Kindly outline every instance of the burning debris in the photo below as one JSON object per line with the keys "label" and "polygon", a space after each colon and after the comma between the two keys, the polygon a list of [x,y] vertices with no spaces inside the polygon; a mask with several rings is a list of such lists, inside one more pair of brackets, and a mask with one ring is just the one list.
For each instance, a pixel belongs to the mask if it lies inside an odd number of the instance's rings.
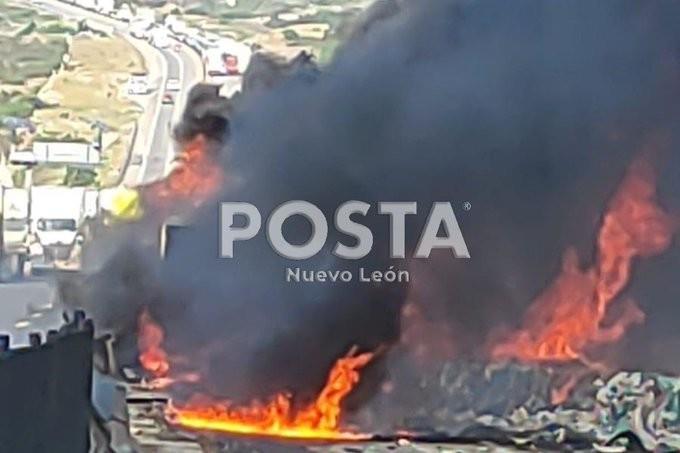
{"label": "burning debris", "polygon": [[[188,225],[164,259],[141,256],[141,239],[132,234],[118,234],[123,250],[109,255],[100,273],[77,290],[104,307],[125,307],[125,316],[96,318],[99,324],[118,326],[122,337],[136,331],[141,362],[155,387],[162,387],[174,396],[167,415],[172,425],[197,430],[303,438],[363,438],[363,433],[406,428],[423,433],[428,428],[450,435],[485,436],[494,431],[532,443],[610,442],[622,417],[621,404],[582,395],[583,382],[627,368],[680,373],[680,365],[648,350],[671,350],[678,342],[674,321],[680,289],[675,272],[680,264],[680,250],[675,243],[680,207],[680,140],[677,129],[680,65],[676,57],[680,32],[670,19],[680,13],[678,2],[598,1],[577,6],[554,2],[472,2],[425,0],[418,2],[391,1],[375,10],[329,66],[320,72],[305,55],[289,65],[261,57],[246,75],[244,96],[230,103],[205,86],[194,92],[176,134],[186,153],[183,162],[164,180],[137,190],[144,216],[133,216],[139,224],[163,222],[178,206]],[[447,253],[436,253],[428,260],[390,258],[389,223],[372,211],[363,220],[376,237],[372,254],[359,261],[339,260],[328,245],[303,264],[310,269],[405,268],[412,272],[406,284],[324,283],[288,284],[282,274],[291,261],[275,255],[262,235],[241,245],[237,260],[218,259],[218,201],[253,203],[263,213],[289,200],[309,200],[328,218],[346,200],[413,200],[426,206],[443,199],[465,207],[459,218],[472,258],[456,261]],[[620,399],[638,404],[633,431],[646,447],[675,442],[672,413],[661,394],[674,394],[659,381],[634,378]],[[419,214],[406,219],[405,256],[413,256],[425,218]],[[291,243],[303,243],[309,236],[308,224],[292,221],[283,232]],[[332,230],[326,244],[348,239]],[[640,344],[634,354],[625,347],[632,337]]]}
{"label": "burning debris", "polygon": [[[345,356],[337,360],[330,371],[326,383],[313,402],[302,408],[295,408],[292,395],[285,393],[279,393],[270,398],[268,402],[253,401],[248,406],[241,406],[225,401],[215,401],[210,397],[196,395],[185,404],[168,406],[167,415],[169,422],[189,429],[201,429],[238,434],[248,434],[294,438],[361,440],[367,438],[367,435],[341,431],[340,426],[341,405],[343,401],[359,382],[361,369],[373,359],[375,353],[369,352],[358,353],[353,347]],[[200,376],[189,374],[182,375],[178,378],[170,377],[170,365],[168,355],[163,349],[164,334],[162,328],[152,320],[147,310],[143,310],[140,316],[138,333],[141,365],[154,379],[148,385],[152,388],[166,387],[181,382],[200,382]],[[188,380],[187,376],[195,376]]]}
{"label": "burning debris", "polygon": [[171,422],[192,429],[200,429],[237,434],[245,434],[304,439],[337,439],[356,440],[367,439],[369,435],[343,431],[340,430],[341,405],[346,396],[351,392],[359,381],[359,372],[373,357],[372,353],[357,354],[355,350],[351,350],[345,357],[339,359],[330,371],[326,384],[313,402],[300,410],[294,410],[292,395],[284,393],[277,394],[267,403],[254,402],[247,406],[234,406],[228,402],[218,403],[211,401],[190,401],[182,407],[170,407],[168,415]]}
{"label": "burning debris", "polygon": [[167,354],[162,348],[164,337],[164,333],[161,327],[156,324],[150,317],[148,310],[144,309],[139,317],[138,340],[138,347],[140,351],[139,360],[144,369],[156,378],[161,378],[166,377],[170,369]]}
{"label": "burning debris", "polygon": [[256,53],[253,57],[244,75],[243,88],[244,92],[249,94],[266,92],[273,89],[280,83],[292,77],[302,80],[306,80],[311,83],[315,81],[320,74],[311,54],[302,52],[290,61],[286,61],[274,55],[260,53]]}
{"label": "burning debris", "polygon": [[183,143],[182,152],[177,160],[175,167],[165,179],[140,188],[142,199],[156,211],[162,208],[167,212],[172,205],[177,209],[177,204],[186,203],[198,205],[214,197],[224,182],[224,174],[218,163],[216,152],[212,150],[205,135],[200,134]]}

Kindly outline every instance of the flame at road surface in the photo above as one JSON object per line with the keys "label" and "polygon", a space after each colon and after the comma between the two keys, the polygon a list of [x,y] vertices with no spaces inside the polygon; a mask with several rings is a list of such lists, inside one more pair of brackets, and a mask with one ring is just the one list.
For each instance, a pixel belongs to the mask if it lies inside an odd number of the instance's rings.
{"label": "flame at road surface", "polygon": [[609,204],[598,234],[595,261],[591,267],[584,270],[580,267],[575,250],[568,250],[564,257],[561,275],[534,301],[527,314],[521,328],[493,346],[490,352],[493,358],[516,358],[523,361],[553,361],[560,362],[578,360],[588,364],[584,351],[589,345],[614,342],[620,338],[631,324],[642,322],[645,314],[632,302],[627,301],[618,317],[607,327],[602,326],[608,309],[630,280],[632,260],[660,254],[670,246],[678,223],[656,204],[655,172],[649,162],[639,159],[634,162]]}
{"label": "flame at road surface", "polygon": [[254,402],[247,406],[235,406],[227,402],[219,403],[190,403],[183,407],[173,407],[168,410],[168,419],[173,423],[187,428],[244,434],[305,439],[366,439],[367,435],[340,430],[341,405],[344,399],[353,389],[360,380],[359,370],[372,360],[374,353],[368,352],[359,354],[353,349],[344,357],[338,359],[330,371],[326,384],[313,402],[299,411],[295,411],[292,406],[292,395],[285,393],[279,393],[266,404]]}
{"label": "flame at road surface", "polygon": [[[184,406],[175,406],[168,408],[167,416],[171,423],[188,428],[255,435],[313,439],[363,439],[369,437],[363,434],[342,431],[340,427],[341,405],[346,396],[355,388],[360,379],[359,371],[373,359],[375,352],[357,353],[356,348],[352,348],[345,356],[337,360],[330,371],[326,384],[312,403],[298,411],[293,409],[292,395],[283,391],[276,395],[266,404],[256,401],[247,406],[236,406],[223,401],[191,402]],[[167,354],[163,348],[164,333],[162,327],[152,319],[146,308],[140,314],[138,325],[138,344],[140,351],[139,359],[142,367],[154,377],[150,387],[166,387],[177,382],[197,382],[201,377],[194,373],[187,373],[178,377],[170,377],[170,363]]]}
{"label": "flame at road surface", "polygon": [[191,383],[200,381],[200,377],[197,373],[185,372],[179,374],[175,373],[171,376],[170,358],[163,347],[163,343],[165,336],[162,327],[153,320],[148,310],[144,307],[138,319],[138,348],[140,352],[139,361],[143,369],[148,372],[153,379],[145,383],[148,388],[160,389],[168,387],[176,383]]}

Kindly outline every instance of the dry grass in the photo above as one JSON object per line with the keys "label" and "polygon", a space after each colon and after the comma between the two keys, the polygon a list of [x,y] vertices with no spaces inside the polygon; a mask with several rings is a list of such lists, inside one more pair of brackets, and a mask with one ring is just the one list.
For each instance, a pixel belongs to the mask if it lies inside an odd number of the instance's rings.
{"label": "dry grass", "polygon": [[[44,139],[92,141],[96,135],[95,122],[103,123],[107,130],[104,136],[104,164],[99,171],[99,182],[105,186],[118,178],[130,144],[135,121],[141,112],[141,108],[125,97],[124,89],[130,73],[145,70],[142,56],[123,38],[80,35],[73,39],[68,63],[45,84],[39,93],[39,99],[55,107],[35,111],[32,119],[37,125],[37,136]],[[52,168],[44,171],[54,174],[56,170]],[[37,174],[37,180],[41,180],[41,175]]]}
{"label": "dry grass", "polygon": [[301,39],[307,39],[323,41],[330,30],[330,25],[326,23],[302,23],[300,24],[296,24],[283,28],[282,32],[289,30],[293,32]]}
{"label": "dry grass", "polygon": [[0,117],[18,117],[25,118],[30,116],[35,106],[35,96],[40,87],[55,69],[59,68],[62,57],[67,51],[67,36],[77,33],[78,23],[74,21],[68,21],[50,14],[43,13],[26,5],[16,4],[6,0],[0,0]]}

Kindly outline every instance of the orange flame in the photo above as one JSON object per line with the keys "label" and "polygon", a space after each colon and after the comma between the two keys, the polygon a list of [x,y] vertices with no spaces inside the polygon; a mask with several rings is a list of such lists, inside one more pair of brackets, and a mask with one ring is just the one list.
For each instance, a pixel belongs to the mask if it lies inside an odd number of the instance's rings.
{"label": "orange flame", "polygon": [[278,393],[266,405],[256,401],[245,407],[234,406],[228,402],[202,404],[198,403],[190,403],[184,407],[174,407],[168,410],[168,419],[173,423],[189,428],[233,433],[294,438],[321,439],[364,439],[366,435],[343,431],[339,429],[340,423],[341,405],[345,397],[349,394],[359,381],[360,377],[358,370],[370,362],[375,354],[370,352],[359,354],[353,349],[344,357],[337,360],[330,372],[326,384],[317,397],[311,404],[296,412],[292,408],[292,396],[287,393]]}
{"label": "orange flame", "polygon": [[615,342],[622,337],[631,324],[642,322],[645,314],[633,303],[628,302],[616,320],[608,327],[602,326],[609,307],[629,282],[633,260],[660,254],[670,246],[678,223],[655,203],[656,193],[655,173],[650,164],[641,159],[634,162],[609,204],[598,235],[595,263],[584,271],[579,265],[576,252],[570,249],[565,254],[561,273],[553,283],[539,295],[530,308],[523,323],[523,327],[492,347],[491,354],[493,358],[516,358],[523,361],[566,361],[579,360],[588,364],[584,351],[589,345]]}
{"label": "orange flame", "polygon": [[216,157],[210,150],[206,138],[202,135],[198,135],[182,145],[182,152],[178,159],[179,164],[162,180],[144,187],[144,192],[149,198],[151,203],[156,206],[165,206],[180,200],[186,200],[198,205],[216,194],[224,181],[224,173]]}
{"label": "orange flame", "polygon": [[154,377],[160,379],[166,377],[170,369],[168,357],[162,346],[164,335],[163,329],[152,319],[146,307],[141,313],[138,320],[138,347],[140,351],[139,360],[143,368],[147,371]]}
{"label": "orange flame", "polygon": [[[337,360],[331,370],[325,385],[314,401],[299,411],[293,411],[291,394],[283,392],[276,395],[266,404],[256,401],[247,406],[235,406],[227,402],[198,401],[190,402],[184,407],[168,407],[167,417],[173,423],[187,428],[247,434],[296,438],[331,439],[364,439],[366,435],[343,431],[339,429],[342,402],[355,387],[360,379],[359,371],[373,359],[375,353],[369,352],[358,354],[356,348],[352,348],[346,356]],[[151,317],[147,309],[143,309],[139,317],[138,346],[140,350],[140,363],[154,378],[148,385],[153,388],[164,388],[179,382],[197,382],[201,377],[195,373],[187,373],[174,377],[170,376],[170,360],[162,346],[164,338],[164,331]]]}

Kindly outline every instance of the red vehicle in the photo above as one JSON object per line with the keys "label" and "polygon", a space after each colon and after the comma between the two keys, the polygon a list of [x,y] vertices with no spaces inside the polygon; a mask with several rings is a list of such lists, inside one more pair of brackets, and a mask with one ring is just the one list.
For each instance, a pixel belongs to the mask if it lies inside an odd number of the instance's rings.
{"label": "red vehicle", "polygon": [[162,104],[169,105],[175,104],[174,103],[174,99],[171,93],[164,93],[163,97],[162,98]]}
{"label": "red vehicle", "polygon": [[215,77],[231,75],[240,75],[239,66],[239,61],[237,56],[233,54],[224,52],[217,49],[213,49],[208,52],[204,59],[204,63],[206,67],[208,76]]}
{"label": "red vehicle", "polygon": [[223,60],[227,75],[239,75],[238,64],[238,59],[236,56],[228,54],[223,54]]}

